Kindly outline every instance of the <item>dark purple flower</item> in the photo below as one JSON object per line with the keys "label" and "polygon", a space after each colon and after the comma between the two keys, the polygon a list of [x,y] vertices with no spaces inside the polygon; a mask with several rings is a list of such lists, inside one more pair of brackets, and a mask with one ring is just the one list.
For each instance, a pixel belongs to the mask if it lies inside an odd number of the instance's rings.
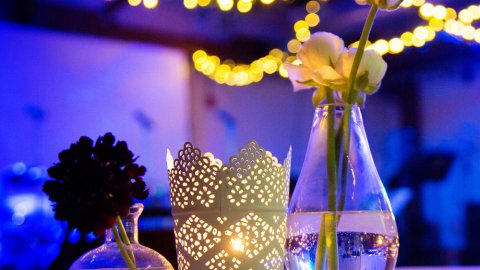
{"label": "dark purple flower", "polygon": [[120,141],[115,144],[115,138],[111,133],[107,133],[103,137],[99,137],[95,143],[88,137],[82,137],[68,149],[61,151],[59,155],[59,162],[48,168],[48,174],[54,179],[46,181],[42,190],[46,192],[53,204],[56,219],[67,221],[70,227],[77,228],[82,232],[93,232],[97,235],[101,235],[105,229],[111,228],[117,215],[124,216],[128,215],[129,207],[134,204],[134,199],[143,200],[149,195],[142,177],[145,173],[145,167],[135,163],[134,156],[125,142]]}

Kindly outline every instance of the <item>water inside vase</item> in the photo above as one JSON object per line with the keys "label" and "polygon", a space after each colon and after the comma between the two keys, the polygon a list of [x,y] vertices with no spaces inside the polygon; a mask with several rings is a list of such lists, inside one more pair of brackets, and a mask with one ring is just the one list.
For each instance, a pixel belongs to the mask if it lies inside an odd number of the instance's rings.
{"label": "water inside vase", "polygon": [[[395,267],[399,244],[395,221],[391,213],[382,211],[345,211],[336,213],[339,220],[337,228],[337,233],[339,270],[393,270]],[[286,269],[295,270],[313,270],[315,267],[315,259],[320,223],[325,212],[303,212],[305,213],[290,214],[288,218],[287,233],[287,248]]]}

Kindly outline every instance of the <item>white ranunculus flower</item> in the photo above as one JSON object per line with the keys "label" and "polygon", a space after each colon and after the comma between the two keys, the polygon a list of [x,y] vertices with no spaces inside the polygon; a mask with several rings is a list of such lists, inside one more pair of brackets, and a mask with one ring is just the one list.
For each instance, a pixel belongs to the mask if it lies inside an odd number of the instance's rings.
{"label": "white ranunculus flower", "polygon": [[377,5],[380,9],[389,10],[394,10],[398,8],[402,2],[404,0],[355,0],[356,3],[362,5]]}
{"label": "white ranunculus flower", "polygon": [[297,54],[298,59],[302,62],[299,66],[287,63],[284,65],[287,70],[290,79],[293,85],[295,91],[312,88],[315,85],[303,84],[300,82],[312,81],[319,86],[322,85],[330,85],[330,79],[335,81],[341,78],[335,71],[333,67],[334,67],[340,55],[345,49],[343,40],[336,35],[326,32],[318,32],[313,34],[309,40],[305,42]]}
{"label": "white ranunculus flower", "polygon": [[339,37],[331,33],[327,32],[318,32],[313,34],[307,42],[305,42],[300,50],[297,54],[297,56],[304,65],[311,70],[315,70],[323,66],[328,66],[332,64],[334,65],[338,58],[345,48],[343,40]]}
{"label": "white ranunculus flower", "polygon": [[[366,50],[364,53],[358,69],[356,81],[361,77],[365,75],[368,80],[363,88],[358,90],[367,94],[373,94],[380,86],[381,81],[385,75],[387,67],[387,63],[383,59],[376,51],[372,50]],[[341,54],[336,66],[336,70],[342,77],[349,78],[351,70],[357,49],[351,47],[350,49]]]}

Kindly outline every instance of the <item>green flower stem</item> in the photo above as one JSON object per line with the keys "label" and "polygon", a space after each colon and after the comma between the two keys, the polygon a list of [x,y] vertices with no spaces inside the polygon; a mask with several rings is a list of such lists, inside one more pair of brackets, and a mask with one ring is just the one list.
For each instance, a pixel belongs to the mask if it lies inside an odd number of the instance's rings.
{"label": "green flower stem", "polygon": [[[316,253],[316,257],[315,270],[323,270],[325,253],[325,248],[328,253],[328,269],[334,270],[338,268],[337,227],[340,217],[337,218],[337,202],[338,166],[340,161],[341,143],[343,137],[343,149],[341,175],[341,187],[339,205],[340,212],[344,210],[346,191],[346,182],[348,170],[348,158],[350,145],[351,113],[352,104],[357,101],[358,91],[355,87],[355,82],[358,71],[373,24],[378,9],[378,5],[372,5],[363,28],[358,48],[353,62],[348,84],[347,104],[340,125],[339,130],[335,133],[335,107],[331,105],[328,108],[327,131],[327,163],[328,185],[328,214],[323,215],[320,228]],[[327,103],[334,104],[333,90],[327,88]]]}
{"label": "green flower stem", "polygon": [[[343,138],[343,150],[341,172],[341,186],[338,210],[343,211],[345,205],[346,193],[346,183],[347,177],[351,134],[351,116],[352,105],[357,102],[358,91],[355,87],[355,82],[358,71],[373,24],[378,9],[378,5],[372,5],[369,12],[367,19],[363,28],[357,51],[354,58],[347,88],[348,90],[345,110],[337,132],[335,132],[335,108],[332,104],[328,108],[327,131],[327,163],[328,185],[328,213],[322,215],[320,229],[317,244],[315,270],[323,270],[325,262],[325,253],[328,252],[328,270],[338,270],[337,226],[341,216],[337,216],[337,195],[338,173],[342,140]],[[327,89],[327,104],[334,103],[333,90]]]}
{"label": "green flower stem", "polygon": [[120,235],[117,228],[114,225],[112,228],[114,235],[115,242],[116,242],[122,256],[127,265],[130,269],[136,269],[136,267],[134,263],[127,252],[124,246],[124,244],[121,240]]}
{"label": "green flower stem", "polygon": [[337,212],[332,213],[330,212],[324,216],[325,222],[326,246],[328,254],[328,270],[338,270],[338,254],[337,228],[336,230],[337,224]]}
{"label": "green flower stem", "polygon": [[348,87],[348,96],[347,103],[354,104],[357,100],[358,90],[354,88],[357,74],[365,49],[373,24],[376,14],[378,10],[378,6],[373,4],[370,9],[367,19],[363,28],[357,51],[355,55],[350,74],[349,78]]}
{"label": "green flower stem", "polygon": [[325,221],[325,214],[321,215],[320,227],[320,231],[318,237],[317,247],[316,252],[315,269],[318,270],[323,270],[325,265],[326,244],[326,235],[325,226],[326,228]]}
{"label": "green flower stem", "polygon": [[127,250],[128,254],[128,255],[134,264],[135,264],[135,258],[133,252],[130,248],[131,247],[131,243],[124,227],[121,219],[120,216],[117,215],[115,219],[115,222],[117,225],[119,233],[120,233],[121,239],[129,249]]}
{"label": "green flower stem", "polygon": [[[341,173],[341,188],[340,195],[339,210],[343,211],[345,204],[346,182],[348,170],[349,151],[350,147],[351,129],[351,115],[352,105],[357,102],[358,91],[355,87],[355,82],[358,71],[365,49],[373,24],[376,15],[378,10],[378,6],[372,4],[366,21],[364,25],[357,50],[354,59],[349,77],[348,88],[347,102],[341,124],[341,127],[338,132],[343,133],[343,153]],[[340,140],[336,142],[340,145]],[[340,221],[340,217],[338,217],[338,222]]]}
{"label": "green flower stem", "polygon": [[124,243],[128,246],[131,244],[129,238],[123,225],[123,223],[120,217],[120,216],[117,215],[115,219],[115,221],[117,225],[121,236]]}
{"label": "green flower stem", "polygon": [[[337,160],[336,159],[337,164],[340,164],[340,159],[341,155],[340,153],[342,144],[338,143],[339,141],[340,143],[343,139],[343,129],[339,128],[337,131],[335,139],[336,143],[335,153]],[[342,127],[345,117],[342,117],[339,124],[339,127]]]}
{"label": "green flower stem", "polygon": [[[337,164],[335,154],[336,149],[335,134],[335,105],[328,105],[327,133],[327,163],[328,185],[328,212],[335,212],[337,204],[336,200],[337,198]],[[333,92],[330,88],[327,92],[327,102],[332,104],[333,100]]]}
{"label": "green flower stem", "polygon": [[[349,157],[350,142],[351,134],[351,126],[352,104],[346,104],[340,127],[339,128],[340,133],[344,134],[343,137],[343,150],[341,171],[341,175],[340,184],[341,186],[340,195],[338,211],[343,211],[345,206],[347,178]],[[341,221],[340,220],[341,216],[339,214],[337,222]],[[340,140],[336,142],[340,145]]]}
{"label": "green flower stem", "polygon": [[[329,269],[338,269],[338,263],[337,232],[335,219],[337,212],[337,185],[338,179],[337,177],[338,171],[336,153],[336,146],[338,142],[336,142],[335,121],[335,105],[328,105],[327,142],[327,162],[328,184],[328,213],[324,215],[325,227],[325,240],[328,259],[327,264]],[[327,100],[333,101],[333,91],[328,91]]]}
{"label": "green flower stem", "polygon": [[327,89],[327,101],[330,105],[328,107],[327,130],[327,163],[328,185],[328,213],[322,215],[319,235],[317,244],[315,270],[323,270],[325,261],[325,253],[328,252],[328,269],[338,269],[338,255],[336,226],[337,198],[337,168],[336,147],[335,116],[335,106],[333,105],[334,99],[332,89]]}

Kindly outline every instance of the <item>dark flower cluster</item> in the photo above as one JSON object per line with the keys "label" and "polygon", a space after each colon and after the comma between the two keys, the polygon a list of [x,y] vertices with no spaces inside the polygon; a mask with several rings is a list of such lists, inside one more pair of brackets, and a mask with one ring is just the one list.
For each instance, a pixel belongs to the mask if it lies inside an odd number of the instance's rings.
{"label": "dark flower cluster", "polygon": [[111,133],[107,133],[103,137],[99,137],[95,143],[88,137],[83,136],[68,149],[61,151],[58,157],[60,161],[48,169],[48,175],[54,179],[45,182],[43,189],[54,204],[55,218],[63,221],[67,221],[69,226],[85,233],[93,232],[97,235],[101,235],[105,230],[112,227],[117,215],[124,216],[128,214],[130,206],[134,203],[133,199],[144,200],[148,195],[148,191],[142,178],[146,171],[145,167],[135,163],[136,159],[124,141],[115,142],[115,138]]}

